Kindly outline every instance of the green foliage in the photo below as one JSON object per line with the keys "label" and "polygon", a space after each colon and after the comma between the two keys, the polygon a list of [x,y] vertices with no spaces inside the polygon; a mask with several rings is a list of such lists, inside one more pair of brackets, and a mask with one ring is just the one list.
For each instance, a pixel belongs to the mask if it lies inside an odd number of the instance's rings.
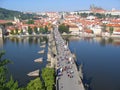
{"label": "green foliage", "polygon": [[18,82],[17,81],[15,82],[12,77],[13,76],[11,76],[9,81],[7,82],[5,86],[8,88],[10,89],[8,90],[17,90],[18,88]]}
{"label": "green foliage", "polygon": [[14,30],[11,30],[10,34],[15,35]]}
{"label": "green foliage", "polygon": [[29,90],[45,90],[39,77],[35,79],[30,81],[28,84],[26,89]]}
{"label": "green foliage", "polygon": [[7,26],[12,26],[14,24],[11,22],[6,23]]}
{"label": "green foliage", "polygon": [[20,34],[18,33],[18,29],[16,27],[15,31],[15,35],[16,35]]}
{"label": "green foliage", "polygon": [[5,51],[0,51],[0,89],[3,90],[17,90],[18,87],[18,83],[16,82],[14,82],[13,77],[12,79],[12,75],[9,81],[7,83],[6,81],[7,75],[6,77],[7,73],[7,69],[6,65],[11,62],[7,59],[3,59],[1,58],[5,55]]}
{"label": "green foliage", "polygon": [[34,19],[34,16],[36,15],[30,14],[24,14],[22,13],[20,18],[23,20],[30,19]]}
{"label": "green foliage", "polygon": [[3,27],[8,26],[12,26],[14,24],[11,22],[7,22],[9,23],[1,23],[0,25],[5,26]]}
{"label": "green foliage", "polygon": [[89,13],[89,16],[94,15],[94,13]]}
{"label": "green foliage", "polygon": [[69,27],[64,25],[65,24],[61,24],[61,26],[60,24],[58,29],[60,33],[66,32],[64,33],[69,33]]}
{"label": "green foliage", "polygon": [[105,18],[105,14],[96,13],[95,16],[100,19],[103,18]]}
{"label": "green foliage", "polygon": [[31,20],[28,20],[27,24],[34,24],[34,20],[30,19]]}
{"label": "green foliage", "polygon": [[18,16],[22,13],[21,12],[9,10],[1,8],[0,9],[0,19],[13,19],[15,15],[16,16]]}
{"label": "green foliage", "polygon": [[88,16],[88,13],[81,13],[80,16],[85,18],[86,17]]}
{"label": "green foliage", "polygon": [[39,34],[39,32],[37,28],[38,27],[34,27],[34,32],[37,34]]}
{"label": "green foliage", "polygon": [[28,33],[31,34],[33,33],[33,31],[31,27],[28,27]]}
{"label": "green foliage", "polygon": [[0,19],[9,20],[13,20],[15,15],[15,17],[18,17],[23,20],[28,19],[34,19],[34,16],[37,16],[33,14],[25,14],[21,12],[17,11],[9,10],[2,8],[0,8]]}
{"label": "green foliage", "polygon": [[1,58],[5,55],[5,51],[0,51],[0,87],[2,87],[6,81],[6,77],[7,69],[6,65],[11,62],[7,59],[3,59]]}
{"label": "green foliage", "polygon": [[45,33],[49,32],[48,31],[48,27],[46,25],[45,27]]}
{"label": "green foliage", "polygon": [[7,71],[6,65],[11,62],[7,59],[2,59],[3,55],[4,57],[5,51],[1,51],[0,54],[0,90],[53,90],[55,83],[55,72],[53,68],[44,68],[42,71],[42,77],[45,84],[45,85],[42,83],[39,77],[35,79],[30,81],[27,85],[26,87],[22,87],[18,88],[18,84],[17,80],[16,83],[11,75],[10,80],[9,79],[7,83],[6,79]]}
{"label": "green foliage", "polygon": [[109,29],[110,34],[112,34],[114,29],[115,28],[111,27]]}
{"label": "green foliage", "polygon": [[23,29],[22,29],[20,33],[23,34],[24,34]]}
{"label": "green foliage", "polygon": [[52,90],[55,83],[54,79],[55,81],[55,78],[54,73],[55,75],[54,70],[53,68],[44,68],[42,71],[42,77],[44,81],[46,89],[48,90]]}
{"label": "green foliage", "polygon": [[39,33],[45,34],[48,33],[48,27],[46,25],[45,28],[41,27],[40,28]]}

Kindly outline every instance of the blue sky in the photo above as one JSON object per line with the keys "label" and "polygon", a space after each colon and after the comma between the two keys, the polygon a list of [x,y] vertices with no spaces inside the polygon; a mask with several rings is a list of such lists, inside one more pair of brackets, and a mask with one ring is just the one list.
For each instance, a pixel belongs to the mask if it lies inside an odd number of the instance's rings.
{"label": "blue sky", "polygon": [[120,11],[120,0],[0,0],[0,7],[6,8],[11,10],[26,11],[34,11],[32,12],[41,11],[39,12],[46,11],[74,11],[78,10],[89,9],[90,5],[95,4],[93,5],[101,7],[108,10],[109,10],[113,8],[119,9]]}

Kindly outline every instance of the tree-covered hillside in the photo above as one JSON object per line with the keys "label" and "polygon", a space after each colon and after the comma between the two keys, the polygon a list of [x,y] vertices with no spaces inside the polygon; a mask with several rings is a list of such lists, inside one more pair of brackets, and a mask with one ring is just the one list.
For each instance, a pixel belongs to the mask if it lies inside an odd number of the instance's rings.
{"label": "tree-covered hillside", "polygon": [[9,20],[13,20],[15,15],[15,17],[19,17],[21,19],[33,19],[34,17],[34,15],[32,14],[25,14],[22,12],[17,11],[9,10],[2,8],[0,8],[0,19]]}

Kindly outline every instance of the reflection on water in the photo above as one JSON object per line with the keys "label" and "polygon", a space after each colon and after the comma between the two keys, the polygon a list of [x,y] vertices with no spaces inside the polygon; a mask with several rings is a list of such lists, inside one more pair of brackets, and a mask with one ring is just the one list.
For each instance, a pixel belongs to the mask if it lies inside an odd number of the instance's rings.
{"label": "reflection on water", "polygon": [[[85,79],[90,86],[89,90],[119,90],[120,88],[120,77],[119,79],[120,73],[120,54],[120,38],[106,38],[98,37],[94,38],[86,37],[82,38],[78,37],[73,37],[67,36],[63,38],[69,43],[69,47],[71,51],[71,52],[75,52],[78,60],[77,59],[78,64],[82,62],[84,64],[83,68]],[[32,79],[32,78],[27,76],[27,72],[28,73],[37,69],[40,69],[46,66],[47,62],[46,60],[47,58],[47,41],[48,43],[47,37],[22,37],[20,38],[16,37],[12,38],[4,38],[4,40],[0,39],[0,49],[4,49],[6,52],[5,58],[7,58],[13,61],[15,63],[8,66],[10,72],[13,76],[15,79],[19,81],[20,85],[25,85],[28,81]],[[43,50],[40,46],[42,41],[45,41],[46,43],[46,47],[45,49],[46,53],[44,54],[38,54],[37,52],[41,50]],[[34,60],[41,57],[44,57],[43,63],[35,63]]]}
{"label": "reflection on water", "polygon": [[[0,47],[0,49],[2,49],[6,51],[5,58],[7,58],[11,60],[12,62],[13,60],[13,64],[9,64],[8,67],[11,75],[12,74],[14,78],[14,79],[19,81],[19,85],[23,85],[27,84],[27,82],[31,80],[32,79],[33,79],[32,77],[28,77],[27,74],[32,71],[39,69],[41,69],[46,66],[47,60],[46,62],[47,50],[47,37],[20,37],[22,38],[14,37],[10,37],[8,38],[4,38],[3,43],[3,48]],[[46,43],[46,47],[44,48],[45,52],[44,54],[40,54],[37,52],[44,49],[39,46],[43,44],[41,42],[45,41]],[[41,63],[35,63],[34,60],[38,58],[41,58],[39,57],[43,57],[43,62]],[[2,44],[1,42],[0,44]]]}
{"label": "reflection on water", "polygon": [[48,40],[47,37],[36,37],[32,36],[34,37],[30,36],[32,37],[22,37],[20,38],[16,37],[4,38],[4,44],[6,44],[6,42],[9,38],[9,41],[17,44],[22,43],[29,43],[31,45],[32,44],[36,44],[36,45],[40,43],[41,42],[45,41],[47,44]]}
{"label": "reflection on water", "polygon": [[3,48],[3,38],[0,38],[0,48]]}
{"label": "reflection on water", "polygon": [[71,51],[76,53],[77,59],[78,64],[82,62],[84,66],[83,67],[83,71],[85,79],[84,81],[85,81],[91,86],[86,90],[120,90],[120,69],[120,38],[103,38],[99,37],[95,38],[82,38],[76,37],[78,38],[73,37],[75,38],[69,38],[69,46]]}
{"label": "reflection on water", "polygon": [[120,38],[115,38],[101,37],[94,37],[96,38],[90,37],[82,37],[68,36],[63,36],[64,39],[69,42],[70,41],[77,41],[82,40],[90,42],[98,42],[101,46],[105,46],[110,44],[111,45],[116,46],[120,46]]}

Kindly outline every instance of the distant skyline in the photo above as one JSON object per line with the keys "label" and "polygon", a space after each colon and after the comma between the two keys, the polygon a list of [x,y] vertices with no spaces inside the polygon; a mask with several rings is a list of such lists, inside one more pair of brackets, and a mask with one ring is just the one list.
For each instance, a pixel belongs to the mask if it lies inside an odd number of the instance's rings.
{"label": "distant skyline", "polygon": [[12,10],[22,11],[37,12],[53,11],[70,11],[85,10],[89,10],[91,4],[92,5],[94,4],[96,6],[101,7],[107,10],[111,10],[113,8],[117,9],[115,10],[120,10],[120,0],[0,0],[0,7]]}

